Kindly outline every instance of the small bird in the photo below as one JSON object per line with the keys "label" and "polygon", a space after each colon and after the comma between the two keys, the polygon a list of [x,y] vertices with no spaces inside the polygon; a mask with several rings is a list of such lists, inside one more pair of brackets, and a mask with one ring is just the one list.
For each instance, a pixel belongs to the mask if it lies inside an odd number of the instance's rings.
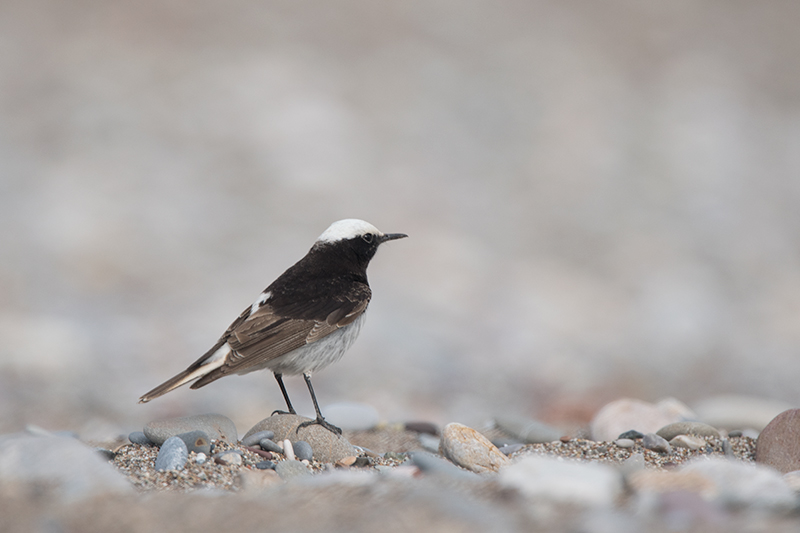
{"label": "small bird", "polygon": [[385,234],[364,220],[346,219],[335,222],[323,232],[306,255],[277,278],[228,328],[212,348],[185,370],[142,396],[138,403],[145,403],[189,382],[196,380],[190,388],[197,389],[230,374],[245,374],[253,371],[267,369],[272,371],[279,385],[290,414],[296,414],[286,391],[282,378],[283,374],[291,375],[302,374],[309,389],[316,413],[316,420],[305,422],[301,426],[318,424],[340,435],[341,430],[323,419],[311,382],[312,373],[338,361],[352,344],[361,330],[371,295],[366,272],[367,267],[381,243],[407,237],[400,233]]}

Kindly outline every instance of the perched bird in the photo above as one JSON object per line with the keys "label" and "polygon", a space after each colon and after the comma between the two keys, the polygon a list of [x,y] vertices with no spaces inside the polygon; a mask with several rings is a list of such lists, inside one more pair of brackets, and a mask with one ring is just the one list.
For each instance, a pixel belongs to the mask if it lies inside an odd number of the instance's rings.
{"label": "perched bird", "polygon": [[319,237],[305,257],[281,274],[228,328],[212,348],[185,370],[142,396],[139,403],[147,402],[193,380],[192,389],[197,389],[230,374],[243,374],[267,368],[273,372],[286,402],[289,413],[296,414],[284,386],[282,375],[303,374],[316,411],[316,419],[301,425],[318,424],[339,434],[341,430],[323,419],[311,382],[311,374],[339,360],[357,337],[363,324],[371,293],[366,274],[367,267],[382,242],[408,237],[401,233],[384,234],[367,222],[355,219],[346,219],[335,222]]}

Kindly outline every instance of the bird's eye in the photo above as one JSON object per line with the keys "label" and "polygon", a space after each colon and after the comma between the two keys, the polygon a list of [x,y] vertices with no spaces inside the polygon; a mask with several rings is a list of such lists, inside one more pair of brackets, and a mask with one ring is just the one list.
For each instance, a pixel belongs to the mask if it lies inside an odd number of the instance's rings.
{"label": "bird's eye", "polygon": [[362,234],[362,238],[365,242],[370,243],[373,241],[374,235],[371,233],[367,233],[363,235]]}

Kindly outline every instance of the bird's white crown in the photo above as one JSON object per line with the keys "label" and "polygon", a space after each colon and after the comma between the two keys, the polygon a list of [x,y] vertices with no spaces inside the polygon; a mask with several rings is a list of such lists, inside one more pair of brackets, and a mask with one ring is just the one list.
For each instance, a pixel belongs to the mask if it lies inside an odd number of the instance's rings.
{"label": "bird's white crown", "polygon": [[349,239],[370,233],[377,235],[384,235],[377,228],[367,222],[357,219],[345,219],[332,223],[319,237],[316,242],[334,242],[342,240]]}

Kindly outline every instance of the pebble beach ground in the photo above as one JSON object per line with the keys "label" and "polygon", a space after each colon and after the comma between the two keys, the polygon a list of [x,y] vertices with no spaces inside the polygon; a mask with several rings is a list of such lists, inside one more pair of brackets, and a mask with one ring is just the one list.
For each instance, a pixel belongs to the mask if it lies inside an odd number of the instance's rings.
{"label": "pebble beach ground", "polygon": [[[22,433],[0,437],[0,531],[261,531],[567,531],[580,533],[702,531],[799,531],[800,520],[797,476],[757,462],[757,435],[752,431],[721,431],[696,421],[673,422],[655,431],[626,431],[609,441],[592,440],[592,434],[604,430],[599,426],[551,439],[557,430],[530,419],[507,419],[476,429],[453,423],[440,428],[428,423],[378,424],[369,429],[345,430],[342,437],[304,427],[296,433],[316,446],[314,453],[305,441],[281,439],[284,428],[291,432],[302,419],[282,415],[266,419],[240,438],[219,415],[203,415],[170,421],[158,421],[141,433],[109,442],[83,443],[73,436]],[[221,432],[208,440],[194,432],[187,448],[182,436],[169,441],[169,430],[184,431],[188,423],[206,424],[212,418]],[[319,460],[327,440],[346,445],[335,455]],[[177,444],[179,464],[163,468],[168,447]],[[613,421],[631,411],[626,403]],[[155,445],[145,434],[162,442]]]}

